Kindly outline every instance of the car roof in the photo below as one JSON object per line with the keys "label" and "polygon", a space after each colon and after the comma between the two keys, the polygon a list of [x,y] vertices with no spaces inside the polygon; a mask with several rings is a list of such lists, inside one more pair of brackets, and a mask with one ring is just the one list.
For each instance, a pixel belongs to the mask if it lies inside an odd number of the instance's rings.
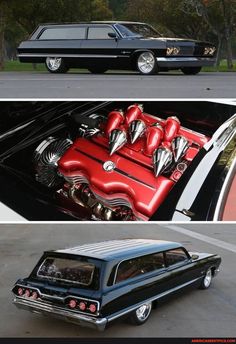
{"label": "car roof", "polygon": [[87,24],[85,25],[94,24],[128,24],[143,24],[148,25],[148,24],[143,22],[125,21],[92,21],[88,22],[74,22],[56,23],[41,23],[40,26],[56,25],[60,26],[61,25],[74,25]]}
{"label": "car roof", "polygon": [[85,244],[70,248],[57,250],[52,252],[66,254],[70,254],[89,257],[108,261],[122,258],[122,259],[141,255],[145,255],[166,250],[181,247],[183,246],[179,243],[173,242],[160,240],[142,239],[121,239],[119,240],[113,240],[107,241],[88,244]]}

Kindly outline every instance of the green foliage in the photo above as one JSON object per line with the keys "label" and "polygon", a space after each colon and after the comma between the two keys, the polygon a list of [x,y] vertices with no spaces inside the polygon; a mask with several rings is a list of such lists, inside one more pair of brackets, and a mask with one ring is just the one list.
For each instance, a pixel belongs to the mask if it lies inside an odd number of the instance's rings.
{"label": "green foliage", "polygon": [[194,11],[189,12],[185,13],[185,0],[175,0],[173,3],[173,0],[148,0],[144,2],[143,0],[132,0],[128,1],[128,6],[126,10],[126,19],[139,20],[151,23],[155,26],[166,35],[199,39],[212,40],[213,37],[212,33],[207,30],[207,26],[202,17],[201,17]]}
{"label": "green foliage", "polygon": [[120,20],[124,19],[126,9],[127,5],[127,0],[110,0],[109,2],[109,6],[113,14],[113,18],[116,19]]}

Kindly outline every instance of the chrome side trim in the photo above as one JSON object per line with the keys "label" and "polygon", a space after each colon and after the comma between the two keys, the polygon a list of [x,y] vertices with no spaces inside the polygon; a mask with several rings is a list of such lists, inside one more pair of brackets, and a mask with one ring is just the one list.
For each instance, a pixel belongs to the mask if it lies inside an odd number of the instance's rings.
{"label": "chrome side trim", "polygon": [[107,321],[109,322],[114,320],[133,311],[138,308],[143,304],[147,302],[152,302],[165,296],[169,294],[185,287],[195,282],[200,279],[202,279],[202,276],[195,279],[185,283],[181,285],[171,289],[167,291],[157,295],[153,297],[140,302],[132,306],[126,308],[125,310],[117,312],[110,316],[107,316]]}
{"label": "chrome side trim", "polygon": [[178,62],[199,61],[214,61],[214,59],[213,58],[199,57],[156,57],[156,60],[159,62]]}
{"label": "chrome side trim", "polygon": [[99,331],[103,331],[104,330],[107,323],[107,319],[105,318],[94,318],[86,315],[82,315],[77,313],[70,310],[66,310],[60,307],[52,305],[48,305],[41,302],[38,302],[30,300],[22,299],[17,296],[17,297],[14,298],[13,302],[17,307],[29,310],[35,313],[48,313],[56,317],[62,317],[67,321],[75,323],[78,323],[79,325],[86,326],[98,329]]}
{"label": "chrome side trim", "polygon": [[46,53],[40,53],[42,54],[36,53],[21,53],[16,56],[21,57],[55,57],[64,58],[68,57],[75,58],[111,58],[115,59],[119,57],[128,57],[130,56],[122,55],[114,55],[90,54],[64,54]]}
{"label": "chrome side trim", "polygon": [[213,216],[213,221],[218,221],[222,220],[220,218],[222,214],[223,210],[225,206],[225,202],[227,197],[227,193],[231,184],[230,182],[234,176],[236,171],[236,157],[235,157],[229,169],[225,179],[219,195],[215,209],[214,218]]}

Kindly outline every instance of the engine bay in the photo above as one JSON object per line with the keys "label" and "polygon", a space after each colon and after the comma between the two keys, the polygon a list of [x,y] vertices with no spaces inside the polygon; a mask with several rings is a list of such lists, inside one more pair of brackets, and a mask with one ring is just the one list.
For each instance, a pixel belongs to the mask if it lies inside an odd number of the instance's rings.
{"label": "engine bay", "polygon": [[77,118],[78,134],[74,141],[69,138],[59,138],[51,136],[40,142],[34,153],[35,181],[55,190],[55,195],[59,203],[73,213],[78,212],[80,207],[84,207],[90,214],[92,220],[148,220],[158,208],[171,190],[181,177],[204,144],[210,139],[205,135],[183,127],[176,116],[171,116],[163,119],[144,112],[142,105],[134,104],[125,109],[115,109],[109,112],[107,117],[96,114],[91,114],[84,120]]}
{"label": "engine bay", "polygon": [[[0,133],[0,160],[2,195],[5,203],[27,218],[38,220],[56,220],[135,221],[144,221],[159,217],[165,209],[174,209],[175,199],[179,198],[199,163],[207,152],[205,148],[217,130],[232,114],[232,109],[225,115],[225,108],[214,104],[202,102],[196,108],[192,102],[144,102],[119,101],[91,102],[37,102],[29,104],[17,103],[4,110],[8,115],[2,118],[4,131]],[[9,127],[9,122],[14,125]]]}

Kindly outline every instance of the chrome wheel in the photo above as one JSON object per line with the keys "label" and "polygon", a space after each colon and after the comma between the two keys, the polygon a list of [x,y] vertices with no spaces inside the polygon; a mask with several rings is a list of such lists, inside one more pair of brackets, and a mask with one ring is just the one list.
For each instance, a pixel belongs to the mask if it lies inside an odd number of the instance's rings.
{"label": "chrome wheel", "polygon": [[147,303],[149,304],[145,304],[140,307],[136,310],[136,314],[137,318],[140,322],[144,322],[149,316],[151,311],[152,305],[151,303]]}
{"label": "chrome wheel", "polygon": [[56,71],[60,68],[62,64],[62,60],[61,58],[51,57],[47,57],[46,60],[46,64],[49,70],[52,71]]}
{"label": "chrome wheel", "polygon": [[156,63],[154,55],[150,52],[144,52],[140,54],[137,61],[137,66],[139,71],[143,74],[150,74],[154,72],[156,68]]}
{"label": "chrome wheel", "polygon": [[205,288],[208,288],[210,286],[212,279],[212,273],[211,269],[208,269],[204,278],[203,283]]}

